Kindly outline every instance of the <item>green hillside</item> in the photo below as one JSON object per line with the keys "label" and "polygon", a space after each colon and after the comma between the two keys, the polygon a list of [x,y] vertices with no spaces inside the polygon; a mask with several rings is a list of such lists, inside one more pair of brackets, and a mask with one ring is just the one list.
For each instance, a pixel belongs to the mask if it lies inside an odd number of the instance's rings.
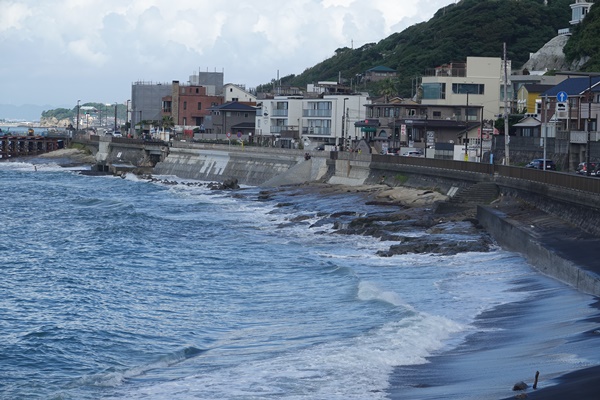
{"label": "green hillside", "polygon": [[587,62],[580,69],[587,72],[600,71],[600,7],[596,5],[591,8],[589,13],[585,18],[582,23],[572,29],[573,35],[565,47],[564,51],[567,61],[570,62],[584,58],[589,58]]}
{"label": "green hillside", "polygon": [[438,11],[429,21],[414,25],[379,42],[368,44],[356,49],[344,48],[337,49],[332,57],[306,70],[300,75],[292,75],[282,78],[281,84],[302,87],[309,83],[326,80],[337,81],[340,75],[348,84],[357,82],[360,74],[373,67],[381,65],[397,70],[399,74],[397,81],[381,83],[377,86],[366,88],[376,92],[389,89],[390,84],[398,95],[411,96],[411,79],[422,74],[427,70],[445,63],[465,61],[467,56],[502,57],[503,43],[507,43],[507,56],[512,62],[513,68],[519,68],[528,60],[529,54],[538,50],[557,34],[558,29],[569,27],[572,0],[549,0],[546,6],[543,0],[463,0]]}

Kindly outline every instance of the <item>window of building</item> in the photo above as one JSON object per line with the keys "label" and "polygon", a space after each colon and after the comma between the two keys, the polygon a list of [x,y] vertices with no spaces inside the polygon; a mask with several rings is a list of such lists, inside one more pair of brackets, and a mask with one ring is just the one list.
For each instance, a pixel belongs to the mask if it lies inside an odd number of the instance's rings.
{"label": "window of building", "polygon": [[433,111],[433,117],[436,118],[441,118],[441,113],[442,115],[441,111]]}
{"label": "window of building", "polygon": [[446,83],[422,83],[423,91],[423,99],[432,100],[438,100],[446,98]]}
{"label": "window of building", "polygon": [[187,110],[187,101],[184,101],[183,105],[183,109],[186,110]]}
{"label": "window of building", "polygon": [[232,101],[235,102],[239,102],[239,98],[232,98]]}
{"label": "window of building", "polygon": [[385,107],[384,110],[384,117],[390,117],[390,109],[389,107]]}
{"label": "window of building", "polygon": [[467,83],[452,83],[452,92],[455,94],[474,94],[483,95],[484,91],[485,85],[481,84]]}
{"label": "window of building", "polygon": [[199,92],[199,88],[196,88],[195,91],[197,95]]}
{"label": "window of building", "polygon": [[202,110],[202,103],[200,102],[197,103],[197,108],[198,110]]}

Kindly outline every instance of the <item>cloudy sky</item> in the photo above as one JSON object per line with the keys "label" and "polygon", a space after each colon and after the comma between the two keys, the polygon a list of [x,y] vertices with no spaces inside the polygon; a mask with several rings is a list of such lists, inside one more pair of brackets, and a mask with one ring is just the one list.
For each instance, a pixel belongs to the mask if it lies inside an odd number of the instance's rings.
{"label": "cloudy sky", "polygon": [[245,84],[247,88],[269,82],[278,75],[298,74],[333,55],[336,49],[342,47],[360,47],[366,43],[377,42],[416,23],[430,19],[437,10],[456,0],[269,0],[255,2],[236,0],[0,0],[0,104],[24,105],[28,104],[73,107],[78,100],[110,103],[125,102],[131,95],[131,83],[138,81],[167,83],[177,79],[184,84],[197,71],[223,71],[225,83]]}

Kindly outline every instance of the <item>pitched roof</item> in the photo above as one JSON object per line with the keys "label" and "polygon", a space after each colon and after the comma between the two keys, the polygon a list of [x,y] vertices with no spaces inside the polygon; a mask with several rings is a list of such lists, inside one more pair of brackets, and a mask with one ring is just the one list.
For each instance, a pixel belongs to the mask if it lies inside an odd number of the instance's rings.
{"label": "pitched roof", "polygon": [[210,110],[219,111],[229,111],[250,112],[256,112],[256,107],[250,106],[249,105],[238,102],[229,102],[227,103],[215,106],[209,108]]}
{"label": "pitched roof", "polygon": [[[590,78],[586,77],[576,77],[572,78],[569,78],[547,90],[540,95],[545,96],[550,96],[555,97],[558,93],[562,91],[566,92],[570,96],[581,96],[587,91],[590,86]],[[600,82],[600,76],[595,76],[591,78],[592,87],[593,91],[598,91],[600,88],[596,88]]]}
{"label": "pitched roof", "polygon": [[385,66],[377,66],[367,70],[367,72],[396,72],[396,70],[390,68]]}
{"label": "pitched roof", "polygon": [[541,93],[546,91],[554,87],[556,85],[542,84],[525,84],[524,86],[526,90],[530,93]]}

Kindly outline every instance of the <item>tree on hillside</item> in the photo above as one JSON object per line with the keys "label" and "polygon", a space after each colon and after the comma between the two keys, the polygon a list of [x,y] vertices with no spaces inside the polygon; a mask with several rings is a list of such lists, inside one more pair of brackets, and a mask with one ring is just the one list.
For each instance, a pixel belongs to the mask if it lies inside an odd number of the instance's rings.
{"label": "tree on hillside", "polygon": [[[503,43],[507,43],[508,57],[512,61],[513,67],[517,68],[528,60],[529,54],[538,50],[548,41],[555,36],[558,29],[568,27],[571,14],[570,4],[573,0],[554,0],[545,5],[543,0],[498,1],[493,0],[464,0],[458,3],[449,5],[440,10],[428,21],[414,25],[401,32],[395,33],[377,43],[370,43],[356,49],[343,48],[337,49],[332,57],[306,70],[291,81],[292,85],[301,87],[309,83],[321,80],[337,80],[338,76],[349,80],[371,68],[378,65],[385,65],[399,72],[398,93],[406,97],[410,95],[412,86],[411,80],[416,76],[422,75],[424,71],[444,63],[465,61],[467,56],[494,57],[502,57]],[[376,87],[372,86],[366,89],[370,91]]]}
{"label": "tree on hillside", "polygon": [[570,63],[581,60],[586,60],[581,70],[589,72],[600,71],[600,7],[596,5],[591,8],[582,22],[573,28],[573,34],[563,49],[566,57],[566,61]]}

